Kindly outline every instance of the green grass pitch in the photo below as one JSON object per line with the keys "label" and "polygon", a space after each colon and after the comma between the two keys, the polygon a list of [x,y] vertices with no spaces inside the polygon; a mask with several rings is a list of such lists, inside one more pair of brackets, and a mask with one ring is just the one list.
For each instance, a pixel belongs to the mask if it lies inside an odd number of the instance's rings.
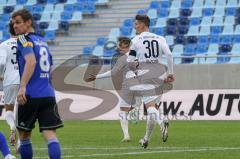
{"label": "green grass pitch", "polygon": [[[128,143],[121,143],[122,136],[119,121],[64,121],[65,127],[58,130],[58,135],[62,148],[62,158],[79,159],[157,159],[233,159],[240,159],[240,125],[239,121],[170,121],[169,136],[167,143],[163,143],[160,138],[159,127],[156,126],[151,140],[148,149],[142,149],[138,144],[139,139],[145,134],[145,123],[144,121],[134,124],[129,123],[129,130],[132,140]],[[32,140],[34,151],[34,158],[41,159],[47,158],[47,147],[38,130],[37,124],[32,136]],[[9,131],[5,121],[0,121],[1,129],[7,137],[9,135]]]}

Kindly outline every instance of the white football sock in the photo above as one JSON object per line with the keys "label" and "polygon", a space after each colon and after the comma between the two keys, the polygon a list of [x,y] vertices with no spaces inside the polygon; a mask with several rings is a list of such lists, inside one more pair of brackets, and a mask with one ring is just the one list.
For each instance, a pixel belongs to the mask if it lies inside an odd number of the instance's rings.
{"label": "white football sock", "polygon": [[122,111],[120,111],[119,116],[121,126],[124,136],[124,138],[129,138],[128,125],[128,119],[127,118],[128,112]]}
{"label": "white football sock", "polygon": [[160,114],[158,110],[154,107],[150,107],[147,109],[148,117],[151,118],[153,120],[157,121],[155,122],[159,124],[159,127],[162,123],[163,121],[164,120],[160,119]]}
{"label": "white football sock", "polygon": [[154,120],[150,120],[150,118],[148,117],[146,125],[146,132],[144,138],[144,140],[149,141],[150,138],[152,133],[155,126],[155,121]]}
{"label": "white football sock", "polygon": [[6,111],[5,116],[6,121],[8,125],[9,125],[11,130],[15,130],[16,129],[14,119],[14,113],[11,111]]}

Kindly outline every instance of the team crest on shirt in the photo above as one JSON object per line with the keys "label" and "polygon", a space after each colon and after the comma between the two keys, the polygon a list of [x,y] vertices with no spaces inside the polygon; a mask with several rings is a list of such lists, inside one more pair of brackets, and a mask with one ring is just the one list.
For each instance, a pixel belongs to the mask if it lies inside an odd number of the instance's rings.
{"label": "team crest on shirt", "polygon": [[23,47],[33,47],[33,43],[31,42],[25,42],[23,45]]}

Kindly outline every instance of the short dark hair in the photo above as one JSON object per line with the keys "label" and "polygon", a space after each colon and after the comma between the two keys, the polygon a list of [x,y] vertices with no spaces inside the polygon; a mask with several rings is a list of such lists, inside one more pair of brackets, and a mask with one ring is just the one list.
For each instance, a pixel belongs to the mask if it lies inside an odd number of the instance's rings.
{"label": "short dark hair", "polygon": [[124,36],[118,38],[119,45],[124,45],[128,47],[129,47],[131,43],[131,39],[127,37],[122,37]]}
{"label": "short dark hair", "polygon": [[17,16],[21,16],[24,22],[29,21],[27,20],[31,20],[32,21],[32,25],[33,23],[33,17],[31,13],[26,9],[23,9],[19,10],[13,13],[12,15],[12,19],[16,17]]}
{"label": "short dark hair", "polygon": [[137,20],[143,23],[148,27],[150,26],[150,19],[147,15],[143,15],[140,14],[136,15],[135,20]]}
{"label": "short dark hair", "polygon": [[9,32],[12,36],[16,36],[16,33],[15,33],[12,21],[10,21],[9,24]]}

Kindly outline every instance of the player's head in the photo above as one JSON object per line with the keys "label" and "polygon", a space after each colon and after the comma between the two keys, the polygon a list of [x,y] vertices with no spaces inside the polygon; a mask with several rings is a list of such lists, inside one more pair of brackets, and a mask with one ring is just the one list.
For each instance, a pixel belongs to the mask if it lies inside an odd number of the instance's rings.
{"label": "player's head", "polygon": [[122,53],[127,53],[129,51],[131,43],[131,39],[130,39],[127,37],[119,37],[118,40],[118,48],[121,54]]}
{"label": "player's head", "polygon": [[33,29],[33,17],[31,13],[27,10],[26,9],[22,9],[17,11],[12,14],[12,21],[14,30],[17,35],[28,33],[32,31]]}
{"label": "player's head", "polygon": [[12,21],[10,21],[9,24],[9,32],[11,35],[12,36],[16,36],[16,34],[14,30]]}
{"label": "player's head", "polygon": [[150,23],[150,18],[146,15],[136,15],[135,20],[135,25],[136,33],[139,34],[145,31],[148,31]]}

